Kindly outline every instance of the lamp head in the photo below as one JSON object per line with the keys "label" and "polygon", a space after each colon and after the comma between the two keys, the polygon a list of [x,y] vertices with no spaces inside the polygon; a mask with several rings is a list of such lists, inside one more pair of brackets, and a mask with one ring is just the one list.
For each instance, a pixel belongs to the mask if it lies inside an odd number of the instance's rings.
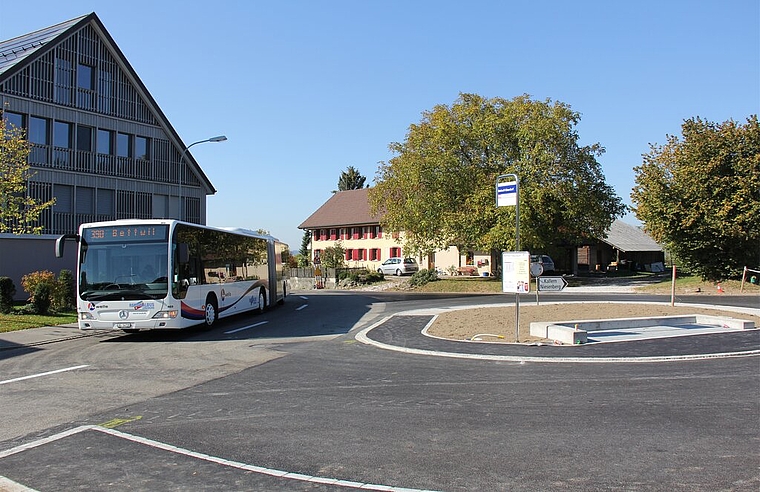
{"label": "lamp head", "polygon": [[219,142],[226,141],[227,139],[227,137],[223,135],[219,136],[213,137],[207,140],[210,142]]}

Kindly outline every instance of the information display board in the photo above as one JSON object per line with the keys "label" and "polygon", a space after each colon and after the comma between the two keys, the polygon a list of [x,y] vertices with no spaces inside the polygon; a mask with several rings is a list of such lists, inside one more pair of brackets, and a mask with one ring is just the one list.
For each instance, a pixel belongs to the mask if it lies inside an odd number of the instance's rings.
{"label": "information display board", "polygon": [[511,252],[502,252],[502,274],[503,292],[519,294],[528,293],[530,289],[530,253],[526,251],[515,251]]}

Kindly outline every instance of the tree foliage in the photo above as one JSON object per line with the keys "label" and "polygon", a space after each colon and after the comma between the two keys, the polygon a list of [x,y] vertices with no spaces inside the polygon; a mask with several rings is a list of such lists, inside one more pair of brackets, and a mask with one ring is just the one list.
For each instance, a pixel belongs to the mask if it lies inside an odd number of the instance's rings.
{"label": "tree foliage", "polygon": [[344,191],[362,189],[365,185],[366,177],[361,175],[357,169],[350,165],[346,170],[341,173],[338,183],[338,191]]}
{"label": "tree foliage", "polygon": [[439,105],[424,113],[420,123],[411,125],[404,142],[390,144],[395,156],[381,166],[376,177],[376,186],[369,192],[372,211],[383,216],[383,226],[394,231],[406,231],[406,248],[423,253],[453,245],[484,250],[515,250],[515,207],[495,207],[495,186],[498,175],[515,173],[520,181],[520,249],[545,249],[561,243],[576,243],[582,238],[603,236],[615,218],[625,213],[625,206],[606,182],[596,158],[604,152],[600,145],[580,146],[575,128],[581,116],[562,102],[536,101],[525,95],[509,100],[498,98],[488,99],[472,94],[461,94],[452,106]]}
{"label": "tree foliage", "polygon": [[338,268],[344,266],[345,249],[340,241],[337,241],[334,246],[326,247],[322,252],[320,259],[323,266],[327,268]]}
{"label": "tree foliage", "polygon": [[644,155],[642,165],[635,168],[636,184],[631,195],[636,215],[644,224],[645,229],[655,240],[663,244],[681,264],[708,280],[720,280],[739,275],[744,266],[760,267],[760,128],[757,115],[752,115],[743,126],[733,121],[717,124],[696,118],[686,120],[682,126],[682,138],[668,135],[666,145],[652,145],[649,153]]}
{"label": "tree foliage", "polygon": [[27,183],[34,174],[30,169],[28,163],[28,156],[30,152],[30,145],[25,139],[25,134],[23,130],[6,124],[0,111],[0,233],[27,234],[40,234],[44,226],[38,224],[41,213],[47,208],[53,205],[54,199],[44,203],[40,203],[28,196]]}

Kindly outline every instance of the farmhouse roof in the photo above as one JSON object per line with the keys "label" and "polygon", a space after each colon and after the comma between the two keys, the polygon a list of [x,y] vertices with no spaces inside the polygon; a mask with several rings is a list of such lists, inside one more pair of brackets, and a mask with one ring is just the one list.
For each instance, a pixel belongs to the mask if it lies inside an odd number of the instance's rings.
{"label": "farmhouse roof", "polygon": [[336,192],[319,208],[301,224],[297,228],[306,230],[313,229],[379,224],[380,218],[370,212],[368,196],[369,188],[360,189]]}
{"label": "farmhouse roof", "polygon": [[620,220],[615,220],[612,224],[607,232],[607,237],[600,240],[623,252],[634,252],[655,251],[659,252],[663,251],[662,247],[641,229]]}

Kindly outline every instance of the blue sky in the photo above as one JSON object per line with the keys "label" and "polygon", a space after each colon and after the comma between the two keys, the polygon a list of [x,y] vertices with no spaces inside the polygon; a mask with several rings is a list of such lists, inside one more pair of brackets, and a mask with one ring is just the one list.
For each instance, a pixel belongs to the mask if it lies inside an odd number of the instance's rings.
{"label": "blue sky", "polygon": [[219,192],[208,198],[208,224],[266,229],[298,250],[303,233],[296,227],[332,195],[341,172],[352,165],[372,182],[380,162],[390,159],[388,144],[403,141],[409,125],[420,121],[421,113],[439,104],[451,105],[462,91],[488,97],[510,98],[526,93],[537,99],[551,98],[568,104],[582,115],[578,128],[581,144],[600,143],[607,151],[600,160],[608,182],[629,205],[634,172],[652,143],[664,143],[668,134],[680,135],[682,120],[697,116],[717,123],[730,119],[741,121],[760,111],[760,4],[757,0],[687,1],[410,1],[168,1],[0,0],[0,39],[7,39],[95,11],[186,144],[224,133],[229,141],[194,146],[192,153]]}

